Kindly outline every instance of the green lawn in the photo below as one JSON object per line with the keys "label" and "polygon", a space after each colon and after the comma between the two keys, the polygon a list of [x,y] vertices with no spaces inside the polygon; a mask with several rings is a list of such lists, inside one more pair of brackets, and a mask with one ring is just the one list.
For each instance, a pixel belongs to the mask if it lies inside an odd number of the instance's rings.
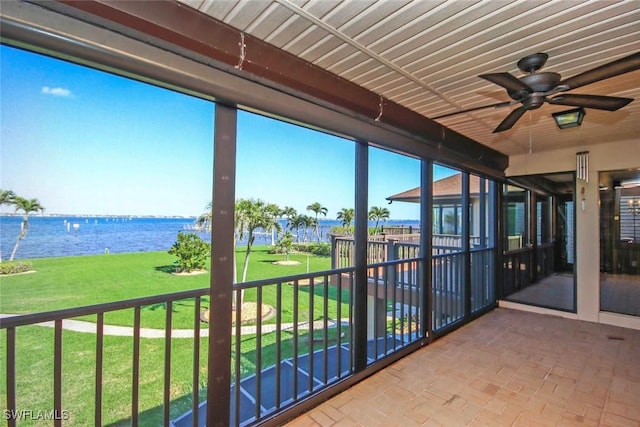
{"label": "green lawn", "polygon": [[[0,278],[0,313],[29,313],[88,305],[207,287],[210,274],[195,276],[175,276],[170,273],[174,257],[162,252],[37,259],[32,260],[35,273]],[[17,409],[51,411],[53,395],[53,329],[39,326],[17,328]],[[68,410],[72,418],[64,425],[92,425],[94,410],[95,353],[96,335],[63,331],[63,409]],[[130,425],[133,341],[131,337],[104,336],[103,408],[103,424]],[[161,425],[164,373],[164,339],[140,339],[140,395],[139,408],[142,425]],[[193,356],[193,339],[172,339],[171,399],[171,417],[174,418],[191,408]],[[307,255],[294,254],[290,258],[302,262],[295,266],[278,266],[271,263],[284,257],[280,255],[269,255],[266,247],[258,247],[252,252],[248,280],[306,273]],[[310,299],[314,304],[313,317],[320,320],[323,315],[323,286],[315,286],[314,295],[301,285],[298,304],[301,322],[307,319]],[[257,346],[255,335],[241,336],[241,376],[254,375]],[[174,303],[173,328],[191,328],[193,323],[193,300],[182,300]],[[0,404],[0,411],[6,410],[6,362],[5,358],[6,334],[3,329],[0,333]],[[261,335],[262,368],[276,363],[275,333]],[[163,327],[166,313],[163,306],[142,309],[142,325],[150,327]],[[207,378],[207,338],[201,340],[201,355],[198,365],[201,375],[199,387],[202,401]],[[106,324],[131,325],[133,321],[133,310],[122,310],[105,315]],[[282,288],[284,322],[292,321],[293,303],[293,287],[285,284]],[[329,258],[310,256],[309,271],[328,270],[330,265]],[[292,332],[283,332],[281,347],[282,357],[292,357]],[[299,353],[307,352],[309,343],[308,332],[301,330],[298,336]],[[336,318],[335,288],[329,287],[329,318]],[[264,289],[263,302],[275,305],[275,285]],[[238,271],[241,271],[244,248],[238,248]],[[349,308],[345,294],[341,317],[347,317]],[[246,300],[255,299],[255,290],[248,290],[245,296]],[[335,339],[336,329],[330,332],[330,339]],[[85,320],[95,321],[95,316],[87,316]],[[317,331],[315,339],[321,337],[321,331]],[[20,425],[31,425],[29,420]]]}
{"label": "green lawn", "polygon": [[[20,329],[17,342],[17,409],[50,411],[53,405],[53,329],[34,326]],[[95,335],[63,331],[63,409],[72,416],[64,425],[85,426],[94,424],[95,350]],[[104,425],[126,426],[131,424],[132,338],[104,336],[103,401],[102,421]],[[164,339],[141,339],[140,347],[139,400],[140,426],[161,426],[163,417],[164,353]],[[173,339],[172,343],[171,368],[171,419],[175,418],[192,408],[192,396],[193,339]],[[255,373],[256,345],[255,335],[241,337],[241,376],[245,377]],[[206,399],[208,339],[202,338],[201,342],[199,394],[199,402]],[[275,333],[262,335],[262,368],[274,365],[276,352]],[[0,414],[6,409],[6,403],[4,346],[6,341],[6,334],[3,329],[0,333],[1,344],[0,362]],[[284,359],[292,356],[293,336],[289,331],[282,336],[281,350]],[[308,333],[302,332],[298,336],[299,354],[307,353],[309,348]],[[329,330],[329,342],[335,342],[337,330]],[[42,425],[26,420],[18,425]],[[314,335],[317,340],[323,334],[319,331]],[[321,343],[315,343],[314,348],[320,348]],[[348,333],[346,327],[342,332]],[[348,341],[348,335],[343,340]]]}
{"label": "green lawn", "polygon": [[[164,252],[139,253],[36,259],[32,260],[35,273],[1,277],[0,286],[0,313],[18,314],[39,312],[97,304],[209,287],[210,273],[191,276],[172,276],[174,257]],[[308,261],[310,272],[330,269],[330,258],[309,256],[305,254],[292,254],[289,259],[299,261],[298,265],[273,265],[273,261],[284,260],[283,255],[269,255],[267,247],[253,247],[247,279],[250,281],[306,273]],[[182,300],[173,305],[173,328],[191,328],[193,324],[193,300]],[[163,327],[166,313],[164,305],[154,305],[143,308],[142,325],[148,327]],[[109,324],[129,326],[133,325],[133,310],[123,310],[105,315],[105,323]],[[264,288],[264,303],[275,305],[275,286]],[[240,276],[244,257],[244,247],[237,248],[237,268]],[[249,290],[244,294],[247,301],[255,300],[255,291]],[[285,302],[291,298],[291,289],[287,287],[284,291]],[[209,305],[205,297],[203,306]]]}

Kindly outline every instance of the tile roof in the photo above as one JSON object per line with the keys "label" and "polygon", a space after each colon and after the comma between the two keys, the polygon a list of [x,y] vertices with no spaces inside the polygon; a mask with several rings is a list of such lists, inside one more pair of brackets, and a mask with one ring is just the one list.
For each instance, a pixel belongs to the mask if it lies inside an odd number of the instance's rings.
{"label": "tile roof", "polygon": [[[462,186],[462,173],[458,173],[433,182],[433,194],[434,198],[460,197]],[[420,199],[420,186],[388,197],[387,200],[392,201],[397,201],[418,203]],[[479,192],[479,184],[480,178],[476,175],[470,175],[470,191],[471,195],[477,195]]]}

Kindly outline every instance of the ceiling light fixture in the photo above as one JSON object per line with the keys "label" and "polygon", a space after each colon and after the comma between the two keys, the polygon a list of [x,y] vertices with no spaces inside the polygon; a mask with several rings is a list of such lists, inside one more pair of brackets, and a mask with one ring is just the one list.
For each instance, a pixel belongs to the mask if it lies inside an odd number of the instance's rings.
{"label": "ceiling light fixture", "polygon": [[573,127],[580,126],[586,113],[583,107],[578,108],[561,112],[552,113],[553,118],[560,129],[563,129]]}

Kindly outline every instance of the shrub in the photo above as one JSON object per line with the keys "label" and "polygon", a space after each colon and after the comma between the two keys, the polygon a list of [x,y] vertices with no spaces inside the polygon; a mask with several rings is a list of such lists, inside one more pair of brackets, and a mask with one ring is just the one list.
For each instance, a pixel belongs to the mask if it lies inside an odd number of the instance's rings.
{"label": "shrub", "polygon": [[195,270],[201,270],[206,268],[207,263],[207,259],[210,255],[211,245],[203,240],[195,233],[185,233],[179,232],[177,240],[168,252],[168,253],[177,257],[176,268],[176,272],[191,272]]}
{"label": "shrub", "polygon": [[276,247],[277,253],[281,253],[286,255],[286,260],[289,261],[289,255],[291,252],[293,245],[293,237],[290,232],[286,232],[277,242]]}
{"label": "shrub", "polygon": [[319,256],[330,256],[331,254],[331,244],[329,243],[311,243],[308,247],[308,251],[314,255]]}
{"label": "shrub", "polygon": [[5,275],[21,273],[29,271],[32,269],[32,264],[27,261],[19,261],[15,262],[6,262],[0,263],[0,275]]}

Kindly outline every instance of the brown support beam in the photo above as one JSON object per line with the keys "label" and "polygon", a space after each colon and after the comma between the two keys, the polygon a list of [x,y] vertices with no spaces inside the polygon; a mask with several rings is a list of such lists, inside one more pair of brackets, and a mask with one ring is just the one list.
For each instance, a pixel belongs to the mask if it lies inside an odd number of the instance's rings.
{"label": "brown support beam", "polygon": [[216,243],[212,248],[211,265],[210,300],[209,344],[207,396],[207,426],[228,426],[230,422],[231,394],[230,390],[231,378],[231,341],[232,317],[232,297],[234,278],[233,272],[234,252],[234,217],[236,161],[236,129],[237,109],[216,104],[215,112],[214,173],[212,204],[212,222],[211,241]]}
{"label": "brown support beam", "polygon": [[354,312],[353,339],[354,344],[353,353],[355,373],[365,370],[367,366],[367,300],[368,288],[367,265],[368,215],[368,146],[365,142],[357,141],[355,147],[356,151],[355,166],[355,228],[354,232],[355,246],[355,272],[353,292],[353,308]]}

